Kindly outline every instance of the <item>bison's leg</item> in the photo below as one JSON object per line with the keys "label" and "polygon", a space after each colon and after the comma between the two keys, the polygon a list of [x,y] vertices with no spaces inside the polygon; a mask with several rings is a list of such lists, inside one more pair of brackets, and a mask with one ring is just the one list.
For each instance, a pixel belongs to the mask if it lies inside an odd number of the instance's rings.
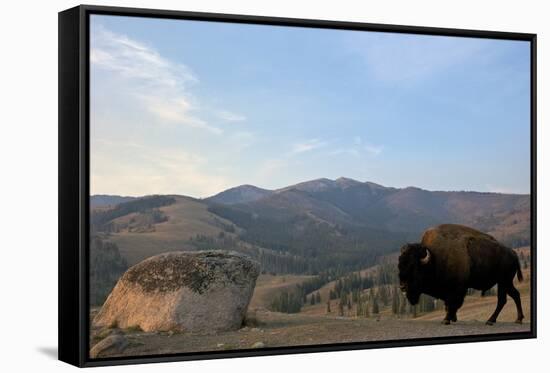
{"label": "bison's leg", "polygon": [[452,322],[456,322],[457,320],[457,318],[456,313],[457,309],[454,305],[452,306],[448,306],[446,315],[443,321],[442,322],[443,324],[448,325]]}
{"label": "bison's leg", "polygon": [[454,296],[449,297],[445,303],[446,315],[442,323],[448,326],[452,322],[457,322],[457,310],[463,305],[464,296],[456,295],[452,295]]}
{"label": "bison's leg", "polygon": [[508,295],[513,299],[516,305],[517,311],[517,318],[515,322],[517,323],[521,323],[524,318],[524,316],[521,303],[521,299],[520,295],[518,291],[514,286],[513,283],[507,290]]}
{"label": "bison's leg", "polygon": [[497,318],[507,301],[506,297],[507,287],[503,286],[502,284],[498,284],[497,303],[496,309],[489,319],[487,320],[486,324],[488,325],[492,325],[496,322]]}
{"label": "bison's leg", "polygon": [[457,322],[457,312],[459,308],[463,305],[465,295],[465,291],[464,293],[457,294],[453,301],[453,311],[451,316],[450,321],[455,322]]}
{"label": "bison's leg", "polygon": [[449,325],[450,323],[450,316],[449,305],[448,301],[445,301],[445,307],[446,315],[442,322],[442,324]]}

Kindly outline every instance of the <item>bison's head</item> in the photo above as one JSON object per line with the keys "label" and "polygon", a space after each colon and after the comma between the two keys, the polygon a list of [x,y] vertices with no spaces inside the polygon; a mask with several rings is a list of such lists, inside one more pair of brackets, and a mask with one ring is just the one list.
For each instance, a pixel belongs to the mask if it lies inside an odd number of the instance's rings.
{"label": "bison's head", "polygon": [[419,244],[406,244],[401,248],[401,252],[398,264],[400,284],[402,290],[406,292],[407,298],[412,305],[417,304],[424,287],[427,274],[427,267],[429,266],[431,259],[431,253],[426,247]]}

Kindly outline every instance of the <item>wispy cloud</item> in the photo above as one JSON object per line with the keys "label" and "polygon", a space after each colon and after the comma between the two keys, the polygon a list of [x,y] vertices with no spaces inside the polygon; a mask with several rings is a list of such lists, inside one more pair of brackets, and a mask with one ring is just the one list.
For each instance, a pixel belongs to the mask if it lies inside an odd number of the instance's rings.
{"label": "wispy cloud", "polygon": [[241,122],[246,121],[247,117],[241,114],[240,114],[225,110],[221,110],[217,112],[217,116],[221,119],[228,122]]}
{"label": "wispy cloud", "polygon": [[[324,147],[329,143],[317,138],[313,138],[292,144],[290,151],[281,154],[277,157],[268,158],[260,162],[254,177],[260,184],[264,185],[270,183],[275,179],[277,179],[279,183],[283,180],[289,178],[289,174],[293,172],[302,162],[300,155],[302,155]],[[284,183],[279,185],[282,187]]]}
{"label": "wispy cloud", "polygon": [[377,156],[382,153],[383,149],[383,145],[376,145],[369,143],[365,141],[359,136],[353,136],[352,143],[345,147],[337,148],[328,152],[329,155],[344,155],[356,157],[360,157],[363,155]]}
{"label": "wispy cloud", "polygon": [[144,104],[148,112],[156,116],[164,122],[171,123],[180,123],[192,128],[204,129],[218,135],[223,133],[222,129],[218,127],[210,125],[207,122],[196,116],[189,114],[191,107],[190,103],[184,97],[177,97],[173,98],[151,95],[139,95],[137,96]]}
{"label": "wispy cloud", "polygon": [[370,154],[373,155],[379,155],[383,150],[383,146],[377,145],[372,145],[368,144],[364,146],[365,151]]}
{"label": "wispy cloud", "polygon": [[483,40],[440,36],[395,34],[389,33],[366,33],[360,36],[354,35],[353,43],[349,42],[350,48],[362,58],[371,73],[380,80],[396,83],[415,82],[435,75],[453,66],[459,65],[474,56],[478,59],[487,42]]}
{"label": "wispy cloud", "polygon": [[268,158],[260,162],[255,177],[261,184],[271,182],[275,177],[279,182],[284,179],[288,179],[290,173],[295,171],[299,167],[303,166],[303,155],[325,147],[330,143],[326,141],[316,138],[310,138],[295,143],[291,145],[290,150],[280,153],[276,156]]}
{"label": "wispy cloud", "polygon": [[134,79],[138,79],[151,86],[181,88],[182,85],[189,82],[198,82],[198,78],[194,75],[188,67],[182,64],[175,63],[162,56],[154,49],[138,41],[131,39],[124,35],[112,32],[100,25],[96,25],[91,35],[91,40],[90,61],[97,66],[118,72],[126,77]]}
{"label": "wispy cloud", "polygon": [[199,82],[198,78],[186,65],[172,61],[159,53],[152,47],[124,35],[113,32],[100,25],[96,25],[91,34],[90,61],[94,67],[114,73],[114,78],[123,79],[127,89],[146,111],[164,123],[174,123],[209,131],[215,134],[221,134],[224,130],[208,124],[196,115],[196,100],[189,92],[189,87]]}
{"label": "wispy cloud", "polygon": [[359,157],[361,155],[360,154],[359,150],[355,148],[350,148],[346,149],[344,148],[340,148],[342,149],[337,149],[330,152],[328,153],[331,155],[350,155],[355,157]]}
{"label": "wispy cloud", "polygon": [[293,144],[291,152],[293,154],[298,154],[308,152],[322,147],[328,144],[326,142],[316,138],[314,138],[305,141]]}

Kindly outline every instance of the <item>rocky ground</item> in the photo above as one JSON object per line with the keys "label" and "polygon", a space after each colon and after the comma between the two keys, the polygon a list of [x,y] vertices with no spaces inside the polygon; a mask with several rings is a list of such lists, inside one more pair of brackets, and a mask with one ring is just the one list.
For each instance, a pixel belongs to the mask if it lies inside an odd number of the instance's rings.
{"label": "rocky ground", "polygon": [[[187,333],[147,333],[137,330],[114,330],[116,346],[104,350],[97,356],[104,357],[150,355],[225,350],[236,350],[257,348],[309,345],[354,342],[436,337],[505,333],[526,332],[530,330],[530,323],[518,324],[510,322],[501,322],[489,327],[481,321],[470,320],[458,322],[448,326],[434,320],[422,320],[387,318],[375,319],[360,319],[298,314],[283,314],[266,311],[257,311],[256,316],[257,325],[253,327],[246,327],[237,331],[206,335]],[[92,346],[106,338],[113,332],[108,330],[93,330],[91,340]],[[124,337],[124,342],[118,337],[119,333]]]}
{"label": "rocky ground", "polygon": [[[523,307],[526,318],[523,324],[517,324],[513,322],[516,318],[516,307],[510,298],[499,317],[499,322],[492,326],[485,325],[485,321],[493,311],[496,305],[496,296],[479,297],[479,295],[467,296],[464,304],[458,312],[459,321],[451,325],[443,325],[439,322],[444,318],[444,311],[440,310],[420,315],[414,319],[408,318],[398,319],[391,312],[387,306],[378,316],[367,319],[350,317],[337,317],[336,313],[326,314],[326,305],[322,303],[313,306],[305,305],[300,314],[286,314],[268,311],[266,305],[280,291],[303,281],[308,277],[300,276],[275,276],[263,275],[258,279],[249,310],[257,310],[248,313],[250,321],[248,326],[237,331],[205,335],[189,333],[148,333],[135,329],[108,329],[96,327],[92,330],[90,342],[94,356],[99,357],[131,356],[232,350],[358,342],[488,334],[526,332],[530,331],[530,274],[528,270],[524,270],[525,281],[516,285],[522,296]],[[94,308],[91,313],[91,319],[97,313],[98,309]]]}

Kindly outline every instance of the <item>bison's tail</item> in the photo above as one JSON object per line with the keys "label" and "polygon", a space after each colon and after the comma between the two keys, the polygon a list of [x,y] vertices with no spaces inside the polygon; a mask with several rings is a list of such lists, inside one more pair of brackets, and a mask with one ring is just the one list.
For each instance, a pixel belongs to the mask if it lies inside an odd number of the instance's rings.
{"label": "bison's tail", "polygon": [[523,275],[521,270],[521,266],[519,260],[520,259],[516,259],[517,267],[517,272],[516,272],[518,280],[521,282],[523,281]]}

